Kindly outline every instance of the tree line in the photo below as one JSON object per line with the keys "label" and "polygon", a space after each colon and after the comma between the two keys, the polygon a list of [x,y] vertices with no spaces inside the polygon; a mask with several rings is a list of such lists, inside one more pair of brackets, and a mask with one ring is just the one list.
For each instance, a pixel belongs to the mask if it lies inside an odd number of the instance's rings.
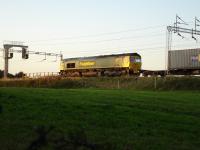
{"label": "tree line", "polygon": [[[21,71],[15,74],[8,73],[8,78],[21,78],[25,76],[25,74]],[[3,78],[4,76],[4,70],[0,70],[0,78]]]}

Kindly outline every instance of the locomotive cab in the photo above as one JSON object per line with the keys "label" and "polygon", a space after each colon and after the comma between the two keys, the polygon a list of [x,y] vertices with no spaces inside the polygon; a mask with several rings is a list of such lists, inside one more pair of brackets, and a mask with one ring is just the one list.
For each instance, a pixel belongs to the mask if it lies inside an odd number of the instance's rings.
{"label": "locomotive cab", "polygon": [[130,56],[130,65],[129,70],[130,68],[131,73],[135,74],[139,74],[141,69],[141,56],[138,54],[134,54],[136,55]]}

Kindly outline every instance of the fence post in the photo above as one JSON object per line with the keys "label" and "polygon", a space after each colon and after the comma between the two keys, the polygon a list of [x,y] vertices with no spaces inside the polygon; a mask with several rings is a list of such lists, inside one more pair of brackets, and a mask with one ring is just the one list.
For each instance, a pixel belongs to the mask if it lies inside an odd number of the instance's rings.
{"label": "fence post", "polygon": [[158,77],[154,76],[154,88],[156,91],[157,87],[157,78]]}
{"label": "fence post", "polygon": [[119,90],[120,88],[120,82],[118,78],[117,87]]}

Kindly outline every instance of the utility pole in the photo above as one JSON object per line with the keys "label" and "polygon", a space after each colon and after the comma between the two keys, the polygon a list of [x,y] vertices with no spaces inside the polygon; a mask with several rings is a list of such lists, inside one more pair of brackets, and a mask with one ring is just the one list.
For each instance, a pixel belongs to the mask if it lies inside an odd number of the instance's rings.
{"label": "utility pole", "polygon": [[9,66],[8,62],[8,58],[9,60],[8,56],[9,52],[9,49],[4,46],[4,79],[8,78],[7,77],[8,71],[8,64]]}

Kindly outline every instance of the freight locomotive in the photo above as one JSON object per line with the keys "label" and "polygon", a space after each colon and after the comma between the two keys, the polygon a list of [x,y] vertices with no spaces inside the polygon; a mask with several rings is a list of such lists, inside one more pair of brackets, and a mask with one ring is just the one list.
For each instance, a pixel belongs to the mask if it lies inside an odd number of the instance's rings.
{"label": "freight locomotive", "polygon": [[141,70],[141,64],[142,64],[140,55],[136,53],[123,53],[125,54],[106,55],[87,57],[72,58],[64,59],[62,60],[60,66],[60,75],[66,77],[73,77],[92,76],[112,76],[133,75],[139,75]]}

